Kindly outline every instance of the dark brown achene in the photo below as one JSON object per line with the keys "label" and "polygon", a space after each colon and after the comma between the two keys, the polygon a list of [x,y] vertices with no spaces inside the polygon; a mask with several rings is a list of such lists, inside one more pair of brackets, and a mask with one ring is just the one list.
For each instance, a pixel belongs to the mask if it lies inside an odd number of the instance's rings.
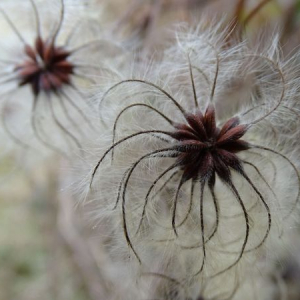
{"label": "dark brown achene", "polygon": [[189,114],[186,118],[188,124],[182,124],[176,125],[176,130],[171,136],[179,141],[180,153],[177,158],[177,162],[183,171],[182,181],[187,181],[191,179],[198,180],[202,182],[208,182],[214,179],[216,173],[222,181],[229,183],[230,179],[230,168],[239,172],[242,168],[240,159],[234,154],[250,148],[247,142],[239,139],[246,133],[248,126],[239,124],[239,119],[235,117],[227,121],[220,130],[216,125],[214,106],[209,105],[204,115],[198,110],[196,114]]}
{"label": "dark brown achene", "polygon": [[74,67],[67,59],[69,57],[70,53],[61,47],[56,47],[51,40],[51,42],[45,42],[41,37],[37,37],[35,43],[34,47],[27,45],[24,48],[26,56],[26,60],[15,68],[19,75],[19,86],[30,85],[35,96],[37,96],[42,91],[46,92],[46,93],[58,91],[62,86],[70,84],[70,75],[72,75]]}

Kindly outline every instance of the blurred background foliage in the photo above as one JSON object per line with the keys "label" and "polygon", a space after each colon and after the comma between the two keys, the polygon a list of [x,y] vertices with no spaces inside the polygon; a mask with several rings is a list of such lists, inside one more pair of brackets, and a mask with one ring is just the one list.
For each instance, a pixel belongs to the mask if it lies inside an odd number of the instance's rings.
{"label": "blurred background foliage", "polygon": [[[97,241],[99,233],[93,230],[83,216],[80,207],[74,208],[74,203],[67,207],[69,215],[63,222],[60,215],[63,208],[59,196],[60,189],[57,158],[39,162],[32,168],[23,168],[24,156],[15,158],[13,153],[8,154],[3,151],[0,166],[0,300],[100,300],[97,288],[98,282],[97,276],[101,281],[101,260],[97,251],[101,248]],[[112,32],[116,32],[126,38],[141,41],[141,47],[158,47],[164,40],[163,36],[168,34],[166,28],[183,21],[193,23],[203,17],[225,18],[236,28],[251,16],[251,22],[247,23],[246,33],[249,38],[254,39],[260,30],[274,32],[275,28],[280,29],[283,52],[287,55],[299,49],[300,35],[300,0],[271,0],[267,1],[251,0],[158,0],[154,1],[140,0],[91,0],[86,2],[87,6],[99,7],[99,13],[111,28]],[[293,285],[291,299],[300,299],[299,281],[290,276],[291,271],[286,270],[284,279]],[[93,10],[94,18],[98,17],[97,10]],[[74,238],[69,240],[67,236],[69,233]],[[82,258],[83,264],[78,263]]]}

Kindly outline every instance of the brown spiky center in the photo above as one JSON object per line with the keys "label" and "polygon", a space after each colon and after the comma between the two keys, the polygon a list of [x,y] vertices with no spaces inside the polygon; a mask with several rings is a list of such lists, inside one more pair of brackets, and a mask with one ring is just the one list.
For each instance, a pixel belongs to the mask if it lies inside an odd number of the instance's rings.
{"label": "brown spiky center", "polygon": [[239,119],[235,117],[230,119],[219,129],[216,125],[215,108],[211,104],[207,109],[204,116],[199,109],[195,114],[186,115],[187,123],[177,124],[176,129],[172,136],[178,141],[178,148],[180,153],[177,157],[177,161],[184,173],[183,175],[184,181],[191,179],[199,180],[207,182],[213,179],[216,173],[224,182],[230,182],[231,170],[241,171],[241,162],[236,153],[246,150],[250,148],[249,144],[240,138],[247,132],[248,125],[241,125]]}
{"label": "brown spiky center", "polygon": [[35,46],[33,47],[26,45],[24,49],[26,57],[25,61],[17,66],[16,65],[16,70],[18,73],[20,86],[26,85],[30,85],[35,95],[37,95],[42,91],[46,92],[46,93],[58,91],[62,86],[70,84],[71,76],[73,73],[74,66],[67,60],[70,54],[71,53],[60,47],[56,47],[51,40],[51,42],[46,42],[40,37],[38,37],[35,42]]}

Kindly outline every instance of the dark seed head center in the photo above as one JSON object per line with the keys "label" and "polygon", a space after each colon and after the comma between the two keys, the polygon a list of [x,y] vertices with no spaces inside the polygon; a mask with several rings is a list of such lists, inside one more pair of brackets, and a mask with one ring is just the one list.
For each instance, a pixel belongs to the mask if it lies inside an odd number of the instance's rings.
{"label": "dark seed head center", "polygon": [[245,141],[241,139],[247,131],[248,126],[240,124],[239,119],[235,117],[230,119],[219,129],[216,125],[216,116],[214,107],[210,104],[203,115],[199,109],[195,114],[191,114],[185,117],[188,122],[176,125],[176,129],[173,133],[173,137],[178,141],[176,145],[179,153],[177,157],[178,164],[184,172],[184,180],[194,179],[208,181],[214,178],[216,173],[224,181],[229,182],[231,174],[230,168],[240,172],[242,166],[241,162],[236,153],[249,149],[249,144]]}
{"label": "dark seed head center", "polygon": [[35,41],[35,45],[32,47],[28,45],[24,46],[25,57],[26,57],[23,63],[17,65],[15,69],[18,74],[19,82],[19,86],[30,85],[35,95],[37,95],[42,91],[47,93],[52,92],[57,92],[62,86],[70,84],[71,76],[73,73],[74,66],[68,60],[70,53],[62,47],[58,47],[51,41],[45,41],[39,36]]}

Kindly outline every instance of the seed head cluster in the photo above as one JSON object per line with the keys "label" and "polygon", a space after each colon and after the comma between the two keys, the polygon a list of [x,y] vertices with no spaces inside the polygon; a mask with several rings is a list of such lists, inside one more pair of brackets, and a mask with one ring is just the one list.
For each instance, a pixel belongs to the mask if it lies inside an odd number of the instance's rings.
{"label": "seed head cluster", "polygon": [[[4,21],[10,28],[12,34],[17,38],[18,44],[13,46],[15,50],[22,54],[15,58],[14,51],[5,55],[9,58],[2,60],[11,68],[3,74],[5,79],[2,84],[9,91],[2,97],[10,99],[15,90],[23,89],[30,94],[27,101],[20,101],[25,106],[23,116],[18,119],[19,123],[14,122],[13,116],[8,116],[6,112],[10,104],[3,103],[2,112],[2,117],[6,133],[18,144],[23,147],[34,148],[33,144],[28,143],[32,136],[24,137],[28,132],[33,134],[33,143],[37,142],[52,151],[68,157],[65,151],[82,149],[81,142],[83,131],[92,131],[94,127],[85,113],[90,110],[83,88],[83,83],[87,88],[94,81],[87,70],[97,72],[102,68],[98,65],[90,64],[91,59],[95,59],[93,55],[86,55],[87,50],[91,50],[97,44],[101,43],[101,39],[94,33],[93,41],[89,41],[89,34],[87,30],[85,40],[79,39],[79,43],[74,45],[78,33],[87,27],[90,19],[85,19],[78,23],[77,16],[74,21],[69,17],[64,0],[58,1],[59,11],[55,16],[50,14],[51,18],[52,29],[48,32],[47,20],[42,13],[43,4],[37,2],[33,0],[27,0],[24,5],[28,10],[33,22],[33,35],[30,37],[26,35],[28,28],[19,26],[12,11],[0,10]],[[67,20],[71,20],[72,25],[67,31],[65,27]],[[13,100],[18,105],[19,97]],[[29,118],[30,128],[26,128]],[[41,123],[38,118],[43,119]]]}
{"label": "seed head cluster", "polygon": [[191,114],[186,117],[187,124],[180,124],[176,125],[176,130],[173,136],[179,143],[178,148],[182,151],[177,158],[178,164],[183,170],[182,180],[185,181],[192,179],[210,183],[210,185],[214,185],[216,173],[225,183],[230,182],[230,168],[238,172],[242,169],[240,160],[235,154],[250,148],[249,144],[241,139],[247,130],[247,125],[240,125],[240,120],[236,117],[229,120],[220,128],[216,127],[215,109],[211,104],[206,110],[204,116],[199,109],[196,114]]}
{"label": "seed head cluster", "polygon": [[[290,92],[286,72],[274,55],[267,52],[259,53],[241,45],[231,50],[223,47],[219,34],[189,34],[171,49],[166,50],[166,57],[144,76],[128,76],[109,85],[101,94],[99,107],[107,128],[109,144],[103,150],[91,171],[89,192],[92,200],[97,199],[101,202],[100,217],[120,226],[112,230],[117,237],[113,245],[127,255],[126,246],[135,261],[141,265],[136,270],[148,270],[158,278],[164,277],[167,281],[163,285],[176,290],[177,296],[173,299],[220,299],[239,299],[248,288],[238,280],[255,280],[253,265],[260,263],[264,260],[268,248],[278,241],[282,225],[276,222],[283,217],[291,224],[290,214],[299,204],[300,175],[296,165],[275,141],[280,135],[277,119],[287,100]],[[223,99],[229,83],[237,79],[241,68],[245,68],[245,86],[249,77],[256,83],[246,89],[251,93],[245,95],[249,103],[231,103],[229,99]],[[287,193],[286,188],[282,187],[279,172],[292,179],[287,186],[297,187],[293,193]],[[183,296],[179,293],[181,281],[187,290]],[[265,138],[274,132],[272,142]],[[155,267],[153,260],[162,262]],[[111,153],[111,163],[104,164],[109,158]],[[193,293],[198,288],[206,291]],[[284,200],[285,212],[281,209]],[[164,265],[164,259],[169,262]]]}
{"label": "seed head cluster", "polygon": [[26,45],[24,49],[26,56],[26,58],[24,62],[16,66],[15,70],[18,74],[20,86],[27,85],[31,86],[33,94],[37,97],[42,90],[46,93],[59,91],[63,85],[69,85],[71,80],[70,76],[73,72],[74,66],[66,59],[69,57],[70,53],[61,47],[56,47],[52,41],[46,42],[40,37],[36,37],[35,46],[33,47]]}

